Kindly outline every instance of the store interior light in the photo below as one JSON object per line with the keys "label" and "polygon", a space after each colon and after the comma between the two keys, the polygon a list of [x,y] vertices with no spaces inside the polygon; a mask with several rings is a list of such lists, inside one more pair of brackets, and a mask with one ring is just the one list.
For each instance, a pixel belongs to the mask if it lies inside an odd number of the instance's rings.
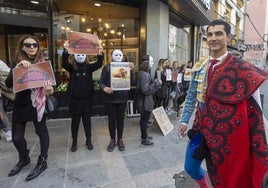
{"label": "store interior light", "polygon": [[30,2],[33,4],[39,4],[39,2],[37,1],[31,0]]}
{"label": "store interior light", "polygon": [[94,6],[99,7],[102,5],[99,3],[94,3]]}

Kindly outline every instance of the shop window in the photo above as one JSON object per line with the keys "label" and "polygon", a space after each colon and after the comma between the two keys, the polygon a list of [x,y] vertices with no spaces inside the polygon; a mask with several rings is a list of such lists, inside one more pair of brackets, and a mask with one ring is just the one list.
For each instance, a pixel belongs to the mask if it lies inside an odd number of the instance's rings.
{"label": "shop window", "polygon": [[[126,56],[128,61],[132,62],[136,65],[134,70],[138,70],[139,47],[138,43],[139,19],[109,19],[92,17],[88,15],[84,16],[65,14],[67,15],[54,16],[53,31],[54,45],[55,43],[56,50],[54,66],[59,76],[65,78],[59,78],[58,84],[61,84],[62,81],[66,81],[66,74],[65,70],[61,67],[61,55],[63,47],[64,42],[66,39],[66,32],[71,31],[75,31],[94,34],[97,35],[100,40],[103,50],[105,57],[104,63],[107,64],[112,61],[111,54],[114,49],[121,49]],[[97,80],[100,78],[101,70],[99,70],[93,73],[93,79]],[[91,59],[93,62],[95,57],[91,56]]]}
{"label": "shop window", "polygon": [[178,28],[170,24],[169,27],[169,59],[171,63],[175,61],[178,61],[180,65],[183,64],[184,64],[189,60],[190,56],[190,31],[189,27],[182,28]]}

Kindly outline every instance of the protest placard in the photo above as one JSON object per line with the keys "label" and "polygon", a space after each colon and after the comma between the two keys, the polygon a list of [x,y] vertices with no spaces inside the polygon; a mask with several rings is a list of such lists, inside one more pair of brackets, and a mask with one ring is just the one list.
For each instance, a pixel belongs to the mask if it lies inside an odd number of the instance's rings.
{"label": "protest placard", "polygon": [[165,137],[170,131],[172,131],[174,127],[172,123],[170,121],[162,105],[161,107],[159,107],[153,110],[152,112],[161,130]]}
{"label": "protest placard", "polygon": [[31,67],[27,69],[23,67],[18,67],[13,69],[13,92],[16,93],[23,90],[27,89],[34,88],[42,87],[44,82],[44,81],[49,80],[51,81],[52,85],[56,85],[55,77],[52,68],[50,61],[43,61],[45,62],[36,63],[31,65]]}
{"label": "protest placard", "polygon": [[130,90],[130,63],[128,62],[112,62],[110,63],[111,75],[111,88],[114,90]]}
{"label": "protest placard", "polygon": [[88,33],[76,32],[67,32],[67,37],[68,45],[65,47],[68,49],[68,53],[71,54],[81,54],[94,55],[98,55],[99,53],[99,39],[97,35],[92,34]]}

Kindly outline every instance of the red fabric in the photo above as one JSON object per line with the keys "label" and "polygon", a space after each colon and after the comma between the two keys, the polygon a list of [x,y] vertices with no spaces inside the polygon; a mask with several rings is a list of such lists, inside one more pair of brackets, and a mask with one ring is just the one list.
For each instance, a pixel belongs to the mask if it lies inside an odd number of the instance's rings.
{"label": "red fabric", "polygon": [[[212,85],[208,85],[210,93],[206,96],[203,111],[199,108],[193,125],[194,129],[200,130],[205,137],[210,153],[206,160],[207,167],[209,176],[214,188],[260,188],[263,177],[268,170],[268,146],[267,148],[263,119],[261,109],[255,100],[250,96],[264,80],[265,76],[258,71],[244,70],[239,69],[238,66],[228,66],[223,62],[222,68],[217,70],[218,66],[214,69],[213,76]],[[233,97],[229,103],[224,102],[224,98],[229,96],[229,92],[218,93],[222,90],[223,84],[216,85],[215,83],[221,83],[223,76],[225,80],[233,80],[232,75],[236,75],[241,82],[245,83],[246,88],[241,98]],[[226,91],[231,91],[239,88],[239,84],[236,82],[229,81],[224,84]],[[241,76],[240,70],[244,74],[250,76],[251,79]],[[229,61],[228,64],[239,64],[240,62]],[[247,83],[254,81],[255,84]],[[219,70],[222,74],[217,73]]]}
{"label": "red fabric", "polygon": [[219,61],[216,59],[212,59],[211,58],[209,67],[208,72],[208,80],[210,83],[210,80],[213,70],[214,65]]}

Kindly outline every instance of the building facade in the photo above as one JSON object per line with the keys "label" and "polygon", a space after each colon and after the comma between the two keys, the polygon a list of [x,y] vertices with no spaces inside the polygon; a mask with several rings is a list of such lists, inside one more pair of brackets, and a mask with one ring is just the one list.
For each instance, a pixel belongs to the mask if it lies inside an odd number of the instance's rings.
{"label": "building facade", "polygon": [[268,48],[267,50],[268,42],[268,2],[266,1],[258,0],[252,1],[252,0],[247,2],[246,18],[245,25],[245,38],[246,50],[244,58],[248,61],[252,63],[261,68],[264,68],[265,65],[267,65],[268,59]]}

